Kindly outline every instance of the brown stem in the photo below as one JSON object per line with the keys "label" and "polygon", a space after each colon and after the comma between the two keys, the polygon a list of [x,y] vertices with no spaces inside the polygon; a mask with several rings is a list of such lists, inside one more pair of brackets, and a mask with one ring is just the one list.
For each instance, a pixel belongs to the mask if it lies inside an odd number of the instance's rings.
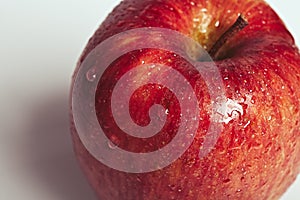
{"label": "brown stem", "polygon": [[248,23],[241,14],[239,16],[235,23],[224,33],[222,35],[213,46],[210,50],[209,53],[209,54],[213,60],[216,60],[218,55],[218,53],[221,48],[227,41],[227,40],[231,38],[240,31],[245,28],[248,24]]}

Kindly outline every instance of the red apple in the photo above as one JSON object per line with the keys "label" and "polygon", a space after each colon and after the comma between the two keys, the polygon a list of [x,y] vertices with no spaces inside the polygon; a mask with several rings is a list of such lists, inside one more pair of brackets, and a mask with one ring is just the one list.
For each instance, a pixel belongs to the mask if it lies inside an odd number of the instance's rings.
{"label": "red apple", "polygon": [[[300,91],[298,87],[300,79],[300,55],[291,35],[275,12],[263,0],[171,0],[124,0],[115,8],[98,29],[87,45],[79,61],[73,77],[71,92],[71,130],[75,151],[81,166],[92,186],[101,200],[168,199],[278,199],[286,190],[300,172]],[[202,45],[209,53],[212,58],[211,61],[205,53],[193,40]],[[137,131],[142,127],[144,131]]]}

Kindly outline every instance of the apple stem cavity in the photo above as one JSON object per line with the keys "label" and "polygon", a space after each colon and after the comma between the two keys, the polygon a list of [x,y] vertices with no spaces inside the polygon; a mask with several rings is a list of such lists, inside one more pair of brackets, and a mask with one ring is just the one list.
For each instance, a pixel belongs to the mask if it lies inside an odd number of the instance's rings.
{"label": "apple stem cavity", "polygon": [[239,16],[233,25],[225,32],[221,35],[221,36],[212,47],[209,51],[209,54],[213,60],[217,60],[219,51],[226,42],[235,35],[243,29],[248,25],[248,23],[245,18],[241,15],[239,15]]}

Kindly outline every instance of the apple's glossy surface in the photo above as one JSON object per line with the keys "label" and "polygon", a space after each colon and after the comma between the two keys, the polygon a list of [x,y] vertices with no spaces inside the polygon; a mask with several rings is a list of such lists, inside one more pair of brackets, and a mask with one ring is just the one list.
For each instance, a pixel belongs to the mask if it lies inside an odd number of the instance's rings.
{"label": "apple's glossy surface", "polygon": [[[294,44],[294,40],[274,11],[264,2],[259,0],[237,1],[224,1],[220,0],[210,1],[162,1],[158,0],[136,1],[127,0],[122,2],[106,19],[91,39],[81,57],[73,78],[72,99],[72,116],[78,116],[72,123],[71,129],[76,152],[81,165],[100,199],[275,199],[279,198],[295,179],[299,172],[300,161],[298,156],[300,152],[299,102],[300,92],[297,87],[300,80],[300,60],[299,51]],[[139,141],[123,133],[114,121],[111,103],[114,87],[124,74],[137,66],[152,64],[167,64],[181,73],[190,82],[199,103],[199,125],[193,143],[183,155],[167,167],[148,173],[130,173],[115,170],[97,160],[86,145],[98,145],[93,139],[97,137],[98,132],[92,130],[83,133],[87,139],[83,145],[78,129],[80,123],[89,126],[94,113],[84,113],[88,108],[94,105],[97,118],[107,137],[111,139],[116,146],[135,153],[144,153],[153,151],[170,142],[179,129],[182,110],[177,98],[164,85],[148,84],[135,91],[130,100],[129,113],[137,125],[146,126],[149,122],[148,111],[153,104],[161,104],[166,112],[166,123],[160,133],[159,138],[152,138]],[[91,52],[100,44],[111,36],[134,28],[151,27],[159,27],[178,31],[200,43],[208,51],[217,40],[234,22],[240,14],[244,15],[249,25],[229,40],[223,47],[214,62],[202,62],[205,67],[217,66],[225,89],[225,98],[220,97],[221,110],[217,119],[212,113],[212,96],[206,83],[186,60],[174,53],[155,49],[145,49],[133,51],[123,55],[113,62],[103,73],[95,90],[91,89],[89,85],[97,75],[94,70],[80,68]],[[213,149],[204,157],[198,156],[205,143],[205,138],[211,124],[215,119],[222,126],[222,130]],[[149,71],[139,67],[127,82],[133,82],[144,78]],[[122,48],[123,43],[108,48],[107,52]],[[129,37],[128,43],[136,44],[138,39]],[[160,70],[152,70],[151,75],[160,76]],[[107,145],[108,151],[115,151],[115,146]],[[176,79],[170,79],[170,85],[177,85]],[[105,59],[94,60],[98,63],[105,63]],[[183,92],[183,96],[188,98],[191,93]],[[95,103],[86,96],[95,96]],[[170,77],[169,72],[164,72],[163,76]]]}

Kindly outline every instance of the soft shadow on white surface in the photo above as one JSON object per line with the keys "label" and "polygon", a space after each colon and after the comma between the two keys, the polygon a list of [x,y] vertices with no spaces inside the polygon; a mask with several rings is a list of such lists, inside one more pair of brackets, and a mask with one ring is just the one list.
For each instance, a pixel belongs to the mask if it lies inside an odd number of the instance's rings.
{"label": "soft shadow on white surface", "polygon": [[71,137],[69,133],[68,114],[68,94],[59,94],[56,96],[50,96],[40,99],[29,117],[30,117],[29,123],[26,130],[27,140],[23,141],[24,149],[24,156],[26,156],[28,160],[27,173],[29,173],[31,178],[31,182],[38,183],[43,190],[46,190],[58,199],[65,200],[97,200],[94,193],[88,184],[83,174],[80,170],[72,149]]}

